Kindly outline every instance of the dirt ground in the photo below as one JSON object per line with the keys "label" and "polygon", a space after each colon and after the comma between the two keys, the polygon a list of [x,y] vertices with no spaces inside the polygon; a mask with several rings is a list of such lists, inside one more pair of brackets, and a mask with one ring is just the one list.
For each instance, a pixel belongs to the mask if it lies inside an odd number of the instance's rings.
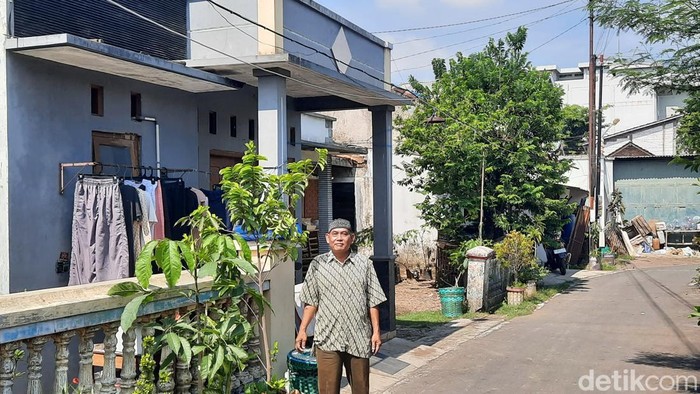
{"label": "dirt ground", "polygon": [[436,288],[433,287],[434,281],[418,281],[411,279],[405,279],[396,285],[395,290],[396,314],[400,315],[412,312],[435,310],[440,310],[440,303]]}

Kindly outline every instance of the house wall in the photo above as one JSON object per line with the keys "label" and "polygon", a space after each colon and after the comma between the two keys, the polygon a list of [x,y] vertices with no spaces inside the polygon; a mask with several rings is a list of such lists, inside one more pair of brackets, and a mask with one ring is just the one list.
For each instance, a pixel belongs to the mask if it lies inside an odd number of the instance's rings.
{"label": "house wall", "polygon": [[688,98],[688,93],[675,94],[675,93],[666,94],[658,93],[657,96],[657,119],[664,119],[671,116],[676,115],[679,109],[685,106],[684,100]]}
{"label": "house wall", "polygon": [[[207,1],[203,0],[188,0],[187,4],[188,22],[188,33],[192,39],[236,57],[245,56],[253,56],[258,54],[258,27],[243,20],[221,9],[217,8]],[[218,3],[243,15],[253,20],[258,20],[258,2],[247,0],[219,0]],[[225,56],[194,42],[190,42],[189,59],[213,59],[224,58]]]}
{"label": "house wall", "polygon": [[[621,77],[606,67],[603,74],[602,103],[604,107],[604,118],[606,124],[610,124],[616,118],[620,119],[619,123],[608,128],[604,133],[607,135],[666,118],[674,113],[676,109],[683,106],[683,100],[687,98],[687,94],[658,94],[654,91],[646,90],[632,93],[625,90]],[[588,88],[589,84],[588,65],[587,63],[574,68],[557,69],[556,66],[542,66],[537,69],[549,71],[554,82],[563,88],[564,93],[563,100],[565,104],[574,104],[588,107]],[[597,90],[596,95],[596,107],[598,106],[599,94]],[[598,81],[596,81],[596,90],[599,86]],[[596,78],[600,75],[596,72]]]}
{"label": "house wall", "polygon": [[[57,274],[54,267],[61,251],[70,252],[73,193],[76,177],[81,168],[65,170],[66,190],[64,196],[58,193],[58,164],[62,162],[92,161],[91,131],[96,130],[114,132],[133,132],[142,136],[142,164],[155,166],[155,135],[153,122],[134,122],[130,116],[130,92],[142,93],[143,114],[157,118],[161,133],[161,162],[164,167],[193,168],[197,166],[197,151],[193,148],[197,143],[196,107],[195,96],[185,92],[151,85],[8,53],[8,109],[9,159],[9,225],[12,231],[9,238],[10,292],[61,286],[66,286],[68,279],[68,273]],[[104,86],[104,117],[91,115],[90,105],[90,84]],[[196,174],[184,175],[186,184],[197,184]]]}
{"label": "house wall", "polygon": [[613,180],[616,182],[623,179],[635,179],[639,178],[650,179],[681,178],[685,178],[698,179],[698,173],[684,168],[684,166],[671,163],[671,157],[664,158],[652,158],[614,159],[614,167]]}
{"label": "house wall", "polygon": [[[301,0],[284,0],[283,4],[284,20],[284,34],[289,37],[308,45],[327,55],[331,55],[331,49],[342,28],[352,59],[347,63],[354,67],[360,68],[375,77],[383,80],[385,71],[384,56],[384,49],[387,44],[336,14],[317,4]],[[336,69],[336,63],[328,57],[318,54],[310,54],[310,50],[285,38],[284,43],[285,51],[332,70]],[[348,69],[344,74],[369,84],[383,88],[383,83],[357,70]],[[335,54],[343,51],[336,50]]]}
{"label": "house wall", "polygon": [[[197,95],[198,162],[198,168],[205,172],[210,170],[210,155],[212,150],[224,151],[241,154],[245,153],[245,145],[249,140],[249,121],[253,119],[255,126],[255,144],[259,144],[261,132],[263,137],[272,131],[260,130],[258,125],[257,90],[253,87],[247,86],[240,90],[231,92],[221,92],[205,93]],[[295,127],[297,131],[297,142],[296,147],[288,143],[287,152],[290,159],[299,160],[301,154],[299,133],[300,127],[300,114],[292,110],[288,110],[287,117],[287,128]],[[209,114],[211,110],[217,113],[217,134],[211,134],[209,130]],[[199,173],[199,186],[204,187],[209,187],[209,175],[205,173]],[[231,136],[230,120],[231,116],[236,116],[237,130],[236,138]]]}
{"label": "house wall", "polygon": [[[608,133],[612,133],[655,121],[657,121],[656,95],[653,91],[634,93],[629,93],[624,90],[620,77],[614,76],[605,69],[604,74],[602,103],[605,108],[603,113],[606,123],[610,123],[616,118],[621,119],[618,124],[609,128]],[[588,107],[588,92],[589,80],[587,67],[576,70],[583,73],[583,77],[576,79],[566,79],[560,74],[555,74],[554,79],[557,84],[563,88],[564,92],[563,103],[568,104],[574,104]],[[599,97],[596,91],[596,107]],[[562,73],[573,70],[561,69]],[[596,90],[599,84],[596,80]]]}
{"label": "house wall", "polygon": [[[326,112],[325,114],[337,118],[333,130],[333,137],[335,141],[361,146],[368,148],[366,168],[358,168],[356,175],[356,196],[362,196],[357,200],[358,218],[358,229],[372,225],[372,145],[371,112],[366,110],[353,110],[349,111]],[[394,234],[400,234],[410,230],[419,230],[425,223],[420,217],[420,212],[414,205],[423,200],[424,196],[419,193],[413,192],[398,183],[406,174],[395,166],[392,170],[393,184],[392,201],[394,214],[392,221],[393,230]],[[429,241],[437,238],[437,232],[431,229],[424,234]],[[394,166],[409,159],[394,154],[393,159]],[[398,131],[394,130],[394,139],[398,135]]]}
{"label": "house wall", "polygon": [[574,156],[564,157],[572,161],[572,168],[567,172],[568,179],[565,186],[571,186],[587,191],[589,190],[589,175],[588,156],[578,155]]}
{"label": "house wall", "polygon": [[[9,67],[6,60],[7,56],[7,52],[0,49],[0,295],[9,293],[9,218],[8,195],[8,154],[7,133],[8,129],[7,118],[7,74]],[[6,32],[8,23],[7,6],[7,0],[0,0],[0,32]],[[0,48],[4,48],[5,35],[0,33]]]}
{"label": "house wall", "polygon": [[301,136],[303,140],[313,142],[322,143],[326,143],[329,138],[332,138],[332,127],[328,128],[326,123],[328,119],[321,117],[315,116],[312,114],[301,114]]}
{"label": "house wall", "polygon": [[655,127],[626,134],[621,135],[618,137],[606,138],[603,151],[606,155],[614,152],[629,142],[631,142],[655,155],[669,156],[676,154],[676,143],[675,145],[676,132],[680,119],[666,124],[661,124]]}

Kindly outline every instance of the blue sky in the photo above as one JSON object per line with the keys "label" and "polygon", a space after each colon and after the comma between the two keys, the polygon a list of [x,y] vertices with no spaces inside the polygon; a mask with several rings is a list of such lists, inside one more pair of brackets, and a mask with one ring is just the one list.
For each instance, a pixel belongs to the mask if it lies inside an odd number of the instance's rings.
{"label": "blue sky", "polygon": [[[488,37],[500,38],[506,36],[504,30],[513,31],[520,25],[528,25],[528,41],[525,49],[530,52],[530,59],[533,65],[555,65],[560,68],[573,67],[588,60],[588,22],[585,7],[587,0],[539,0],[535,1],[511,0],[318,0],[316,1],[365,29],[394,44],[392,55],[392,82],[399,84],[405,82],[410,74],[424,82],[432,80],[431,61],[434,57],[451,58],[459,51],[465,54],[480,51],[488,41]],[[638,37],[627,33],[595,27],[594,50],[609,57],[619,52],[628,53],[640,46]],[[401,32],[376,33],[382,31],[467,22],[486,18],[494,18],[487,21],[444,28]],[[532,12],[528,10],[550,6],[557,3],[561,4]],[[496,17],[515,13],[522,13],[502,18]]]}

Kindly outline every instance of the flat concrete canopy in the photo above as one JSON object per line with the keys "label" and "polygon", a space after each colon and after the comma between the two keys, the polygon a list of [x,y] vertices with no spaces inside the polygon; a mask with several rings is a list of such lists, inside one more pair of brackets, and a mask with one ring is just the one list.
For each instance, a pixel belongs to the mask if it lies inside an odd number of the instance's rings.
{"label": "flat concrete canopy", "polygon": [[342,73],[290,54],[277,54],[242,57],[239,61],[229,58],[188,60],[186,65],[228,77],[256,87],[259,82],[253,71],[263,69],[271,70],[280,69],[290,74],[286,81],[287,95],[295,99],[295,110],[303,112],[365,108],[379,106],[397,106],[411,104],[411,100],[384,89],[350,77]]}
{"label": "flat concrete canopy", "polygon": [[367,154],[368,152],[367,148],[359,146],[350,145],[333,142],[321,143],[319,142],[302,140],[301,144],[302,150],[313,150],[319,148],[323,149],[327,149],[331,154]]}
{"label": "flat concrete canopy", "polygon": [[244,85],[240,82],[204,71],[190,68],[184,65],[94,41],[68,34],[56,34],[56,35],[16,38],[7,38],[5,46],[7,50],[16,53],[72,66],[127,78],[195,93],[234,90],[240,89]]}

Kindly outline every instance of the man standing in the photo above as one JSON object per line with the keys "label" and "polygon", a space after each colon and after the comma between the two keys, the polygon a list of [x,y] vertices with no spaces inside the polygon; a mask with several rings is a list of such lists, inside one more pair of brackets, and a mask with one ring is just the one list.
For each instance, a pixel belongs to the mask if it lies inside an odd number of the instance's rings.
{"label": "man standing", "polygon": [[329,253],[322,254],[313,259],[308,270],[300,297],[305,306],[295,345],[296,349],[300,351],[305,348],[307,336],[306,329],[313,317],[317,317],[314,339],[318,371],[319,393],[324,394],[337,394],[340,390],[340,381],[343,365],[354,394],[369,394],[369,359],[372,354],[376,354],[381,346],[378,305],[386,300],[373,266],[366,257],[350,252],[350,248],[355,239],[349,221],[342,219],[335,219],[329,225],[326,241],[331,249]]}

